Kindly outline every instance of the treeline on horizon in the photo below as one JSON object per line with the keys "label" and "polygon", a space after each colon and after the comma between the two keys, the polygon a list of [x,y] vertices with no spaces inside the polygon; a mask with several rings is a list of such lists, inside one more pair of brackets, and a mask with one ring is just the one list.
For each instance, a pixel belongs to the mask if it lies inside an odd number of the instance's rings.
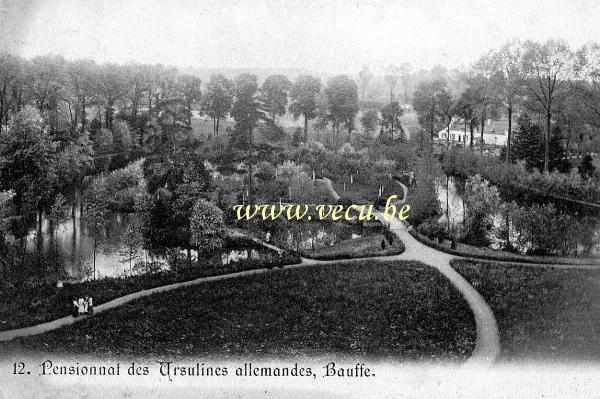
{"label": "treeline on horizon", "polygon": [[[599,109],[598,88],[600,72],[600,51],[597,43],[590,43],[573,52],[563,41],[550,40],[543,43],[513,40],[496,50],[491,50],[466,69],[448,69],[438,65],[429,70],[414,70],[409,63],[387,66],[382,76],[376,75],[366,66],[354,76],[338,75],[329,79],[338,83],[336,96],[347,96],[338,104],[327,104],[327,85],[317,75],[310,80],[307,75],[297,77],[293,84],[283,73],[267,76],[259,90],[267,113],[271,120],[285,112],[318,120],[317,127],[329,124],[335,129],[341,125],[349,132],[356,130],[357,98],[382,109],[388,103],[411,104],[417,112],[421,127],[433,135],[436,129],[445,127],[458,118],[466,121],[465,125],[470,131],[477,127],[483,134],[485,119],[506,116],[511,123],[514,115],[526,112],[545,127],[546,137],[550,137],[552,123],[562,125],[568,140],[573,132],[597,128]],[[144,123],[144,114],[174,115],[190,124],[193,109],[215,119],[215,134],[220,121],[230,115],[235,89],[235,79],[227,79],[224,74],[215,74],[205,83],[193,74],[179,72],[177,68],[154,64],[100,65],[88,60],[67,61],[58,56],[36,57],[30,60],[5,54],[0,57],[0,121],[6,126],[11,117],[28,104],[36,107],[47,120],[51,129],[57,129],[57,113],[68,114],[69,128],[84,131],[89,120],[97,117],[106,128],[111,128],[116,110],[134,127]],[[380,126],[383,118],[380,114],[368,116],[363,127],[368,131]],[[336,109],[340,115],[327,116],[327,107]],[[99,108],[95,115],[88,115],[88,107]],[[254,77],[258,84],[256,75],[243,73],[238,76]],[[590,137],[597,135],[583,132]],[[390,110],[396,114],[402,110]]]}
{"label": "treeline on horizon", "polygon": [[[229,133],[230,146],[245,149],[253,144],[254,129],[265,125],[279,137],[286,134],[278,125],[278,118],[288,113],[304,119],[304,128],[295,131],[293,141],[309,142],[309,120],[315,129],[328,130],[334,139],[324,144],[335,149],[345,141],[357,146],[368,141],[353,139],[352,133],[370,135],[379,129],[379,136],[392,141],[405,139],[402,116],[411,103],[426,138],[461,119],[472,136],[477,127],[483,139],[486,119],[507,116],[509,123],[508,144],[503,153],[507,161],[515,159],[515,151],[511,152],[512,119],[519,115],[543,128],[541,135],[537,133],[535,157],[542,158],[529,163],[543,170],[552,169],[550,142],[565,139],[567,152],[573,137],[579,143],[585,138],[587,153],[598,147],[600,119],[600,45],[591,43],[574,52],[562,41],[549,40],[543,43],[513,40],[483,56],[467,70],[448,70],[438,65],[429,71],[413,71],[409,64],[388,67],[383,77],[378,79],[364,66],[355,79],[347,75],[337,75],[323,82],[317,77],[302,74],[293,81],[283,75],[270,75],[259,85],[256,75],[244,73],[232,79],[216,73],[206,83],[193,75],[181,73],[175,68],[153,65],[129,64],[98,64],[90,60],[68,61],[58,56],[40,56],[29,60],[4,53],[0,55],[0,165],[0,190],[16,192],[14,201],[19,209],[29,200],[39,214],[53,205],[56,191],[71,197],[89,173],[121,167],[134,159],[175,146],[174,141],[179,136],[192,140],[192,116],[197,112],[213,119],[213,135],[218,136],[221,122],[230,117],[236,121]],[[37,142],[27,154],[28,160],[14,158],[25,142]],[[355,124],[361,108],[361,132]]]}

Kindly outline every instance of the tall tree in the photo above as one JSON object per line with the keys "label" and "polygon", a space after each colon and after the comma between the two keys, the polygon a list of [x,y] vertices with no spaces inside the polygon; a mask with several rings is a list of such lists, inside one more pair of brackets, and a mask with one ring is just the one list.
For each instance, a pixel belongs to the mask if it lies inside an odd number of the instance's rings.
{"label": "tall tree", "polygon": [[406,105],[410,102],[409,91],[411,86],[412,72],[413,68],[411,64],[406,62],[400,65],[400,78],[403,88],[403,100]]}
{"label": "tall tree", "polygon": [[476,89],[472,87],[468,87],[459,97],[455,105],[457,115],[463,117],[465,137],[467,133],[467,126],[469,129],[469,146],[471,150],[473,150],[474,136],[474,130],[477,126],[478,121],[477,116],[477,107],[480,102],[480,92]]}
{"label": "tall tree", "polygon": [[379,122],[379,112],[375,110],[371,109],[363,114],[360,119],[361,124],[366,134],[369,135],[374,132]]}
{"label": "tall tree", "polygon": [[2,125],[8,126],[8,122],[10,99],[10,91],[11,85],[18,77],[21,72],[19,66],[19,59],[9,54],[0,51],[0,129]]}
{"label": "tall tree", "polygon": [[190,219],[190,223],[191,235],[190,244],[197,248],[199,254],[205,256],[209,255],[223,246],[226,233],[226,227],[222,217],[223,213],[214,203],[201,199],[199,199],[194,206]]}
{"label": "tall tree", "polygon": [[438,125],[440,112],[440,97],[444,91],[445,83],[443,80],[435,80],[431,81],[427,80],[419,83],[415,91],[413,99],[413,107],[417,114],[419,123],[424,130],[430,134],[430,138],[433,139],[437,125]]}
{"label": "tall tree", "polygon": [[542,169],[544,164],[544,150],[542,142],[542,134],[539,126],[532,123],[531,120],[527,114],[522,114],[517,121],[517,135],[513,146],[513,150],[510,156],[513,159],[517,159],[524,160],[528,169]]}
{"label": "tall tree", "polygon": [[394,65],[389,65],[385,70],[384,81],[389,85],[390,93],[390,102],[394,102],[394,93],[401,73],[399,68]]}
{"label": "tall tree", "polygon": [[202,98],[201,85],[201,79],[195,76],[187,74],[177,75],[178,92],[184,105],[188,125],[191,125],[192,112],[200,102]]}
{"label": "tall tree", "polygon": [[588,104],[589,98],[586,98],[588,89],[583,82],[572,82],[567,89],[559,99],[559,105],[556,112],[556,118],[558,123],[566,134],[566,143],[565,148],[567,159],[570,155],[571,145],[573,138],[579,141],[579,137],[586,129],[590,124],[597,124],[600,113],[596,113]]}
{"label": "tall tree", "polygon": [[93,171],[94,165],[94,156],[93,145],[87,132],[79,135],[63,147],[56,155],[56,184],[58,191],[62,192],[67,198],[73,201],[76,195],[83,187],[85,177]]}
{"label": "tall tree", "polygon": [[234,128],[234,135],[230,143],[231,147],[239,149],[244,152],[243,158],[248,165],[248,202],[252,201],[253,196],[252,177],[252,171],[255,153],[253,139],[253,132],[259,120],[266,118],[258,100],[258,93],[257,76],[250,74],[242,74],[237,76],[234,82],[235,88],[235,100],[232,107],[231,114],[236,122]]}
{"label": "tall tree", "polygon": [[231,109],[234,91],[232,82],[221,74],[213,74],[210,79],[207,85],[201,108],[204,113],[213,119],[213,133],[218,136],[219,132],[219,124],[221,119],[225,119]]}
{"label": "tall tree", "polygon": [[240,146],[240,148],[248,148],[252,145],[253,139],[252,140],[253,131],[259,121],[264,115],[260,108],[260,104],[258,100],[258,93],[257,76],[250,74],[242,74],[235,77],[234,85],[235,99],[232,106],[231,115],[236,121],[234,129],[235,131],[235,140]]}
{"label": "tall tree", "polygon": [[479,100],[476,107],[476,111],[477,117],[480,123],[480,154],[483,155],[485,143],[484,137],[485,131],[485,125],[488,119],[497,109],[491,89],[492,73],[485,63],[480,60],[473,67],[471,75],[468,80],[469,86],[480,93],[476,98]]}
{"label": "tall tree", "polygon": [[487,70],[490,77],[490,93],[496,103],[506,111],[508,122],[507,142],[505,156],[505,160],[508,164],[510,158],[512,127],[512,121],[515,108],[519,103],[523,94],[524,86],[524,68],[523,59],[525,50],[522,43],[517,39],[509,41],[498,50],[490,52],[479,61],[481,67]]}
{"label": "tall tree", "polygon": [[288,100],[288,94],[292,85],[288,78],[283,75],[270,75],[265,80],[261,86],[260,91],[260,100],[264,109],[270,117],[272,123],[275,124],[275,119],[277,116],[281,116],[285,114]]}
{"label": "tall tree", "polygon": [[8,134],[0,135],[0,191],[14,191],[13,201],[19,214],[24,215],[37,213],[39,222],[41,223],[41,215],[53,203],[56,178],[56,145],[52,142],[49,132],[43,128],[43,121],[38,111],[31,107],[26,107],[15,116],[14,122]]}
{"label": "tall tree", "polygon": [[449,91],[445,88],[441,88],[437,95],[438,106],[439,120],[442,121],[447,131],[447,142],[451,141],[450,140],[450,127],[454,116],[456,111],[455,103],[452,96]]}
{"label": "tall tree", "polygon": [[367,65],[364,65],[359,74],[361,81],[362,95],[362,99],[365,99],[365,92],[366,88],[373,77],[373,73],[372,73]]}
{"label": "tall tree", "polygon": [[148,89],[149,82],[143,66],[136,64],[129,65],[124,68],[125,80],[126,85],[124,95],[126,102],[125,106],[129,109],[129,117],[128,119],[132,127],[136,126],[139,110],[141,106],[141,102],[144,94]]}
{"label": "tall tree", "polygon": [[88,229],[89,234],[93,237],[93,255],[92,259],[93,267],[93,279],[96,280],[96,259],[98,244],[106,229],[107,219],[106,217],[108,212],[107,205],[103,198],[89,194],[87,199],[86,198],[84,211],[82,215],[82,219],[85,223]]}
{"label": "tall tree", "polygon": [[56,132],[58,125],[58,111],[61,92],[64,88],[64,83],[65,61],[62,57],[54,56],[40,56],[32,59],[28,69],[27,84],[34,103],[41,115],[48,124],[52,133]]}
{"label": "tall tree", "polygon": [[403,111],[398,102],[392,102],[383,107],[381,112],[382,118],[381,122],[382,128],[386,128],[391,137],[392,141],[394,140],[394,132],[397,130],[401,135],[401,141],[403,141],[402,134],[401,118]]}
{"label": "tall tree", "polygon": [[596,43],[590,43],[585,45],[575,53],[575,69],[580,83],[575,87],[578,89],[578,96],[585,105],[600,118],[600,44]]}
{"label": "tall tree", "polygon": [[318,78],[307,75],[301,75],[296,79],[291,88],[290,95],[291,102],[289,107],[295,119],[302,115],[304,118],[304,142],[308,143],[308,121],[316,117],[317,115],[317,99],[321,89],[321,82]]}
{"label": "tall tree", "polygon": [[331,123],[334,133],[337,147],[337,141],[339,137],[339,128],[342,126],[346,128],[348,133],[348,142],[350,139],[351,132],[354,128],[354,120],[359,109],[358,102],[358,90],[356,82],[346,75],[337,75],[329,80],[324,90],[325,110],[322,115],[324,124]]}
{"label": "tall tree", "polygon": [[528,82],[529,91],[544,113],[546,125],[544,141],[544,171],[549,171],[549,148],[552,118],[557,105],[557,98],[567,85],[567,81],[574,75],[574,57],[566,43],[555,40],[549,40],[544,43],[525,42],[524,68]]}
{"label": "tall tree", "polygon": [[[586,123],[594,126],[595,140],[600,140],[600,134],[598,129],[600,122],[600,44],[596,43],[589,43],[582,47],[576,54],[576,63],[577,83],[570,86],[576,90],[569,90],[575,92],[575,96],[569,96],[570,108],[577,113],[576,108],[580,108],[579,113],[586,116],[585,118],[579,118],[579,120],[585,119]],[[568,138],[567,145],[572,132],[568,129]],[[585,109],[581,109],[582,104]]]}
{"label": "tall tree", "polygon": [[81,135],[85,132],[87,124],[87,106],[93,102],[95,93],[93,86],[96,83],[98,67],[94,61],[77,61],[68,65],[66,73],[66,78],[67,86],[62,98],[67,104],[71,121],[71,133],[75,136],[75,132],[79,125]]}
{"label": "tall tree", "polygon": [[126,92],[126,84],[125,75],[119,66],[115,64],[108,64],[101,66],[99,80],[97,89],[98,91],[100,104],[105,110],[104,114],[105,128],[112,130],[113,121],[114,121],[115,108],[118,102],[122,100]]}

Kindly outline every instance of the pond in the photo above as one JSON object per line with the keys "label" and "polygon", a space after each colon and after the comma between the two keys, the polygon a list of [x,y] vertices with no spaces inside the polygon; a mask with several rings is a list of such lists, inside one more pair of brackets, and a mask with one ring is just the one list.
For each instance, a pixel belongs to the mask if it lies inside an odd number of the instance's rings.
{"label": "pond", "polygon": [[[30,229],[25,240],[25,250],[31,254],[55,251],[61,254],[66,274],[72,280],[84,280],[93,278],[94,272],[94,239],[84,221],[81,220],[79,205],[76,205],[73,218],[58,225],[53,233],[50,221],[43,215],[40,228],[36,227]],[[110,277],[120,277],[140,272],[148,269],[136,269],[135,264],[141,262],[147,265],[152,265],[154,269],[169,269],[166,257],[155,254],[143,248],[130,253],[123,241],[123,235],[134,215],[123,213],[110,213],[107,217],[106,228],[97,239],[95,254],[95,272],[96,278]],[[260,248],[250,248],[246,245],[240,245],[235,248],[228,247],[209,260],[226,265],[247,259],[256,260],[265,258],[270,254]],[[190,251],[191,260],[195,262],[198,258],[196,251]],[[186,257],[188,253],[181,251],[182,257]]]}
{"label": "pond", "polygon": [[[464,223],[465,208],[463,200],[465,193],[465,183],[460,179],[451,177],[447,180],[437,185],[436,190],[441,210],[441,214],[438,221],[452,231],[460,232]],[[490,247],[496,249],[503,247],[506,243],[506,239],[502,239],[493,234],[489,234],[488,237],[491,243]],[[589,227],[587,231],[583,235],[589,237],[600,237],[600,218],[597,223]],[[519,245],[517,241],[517,237],[512,231],[508,238],[515,248],[524,254],[528,248],[527,244],[523,245]],[[499,211],[492,216],[493,224],[496,229],[502,225],[503,221]],[[600,245],[596,245],[593,249],[590,255],[595,256],[600,255]],[[578,220],[584,216],[575,213],[570,213],[571,216]],[[584,245],[578,245],[581,249]]]}

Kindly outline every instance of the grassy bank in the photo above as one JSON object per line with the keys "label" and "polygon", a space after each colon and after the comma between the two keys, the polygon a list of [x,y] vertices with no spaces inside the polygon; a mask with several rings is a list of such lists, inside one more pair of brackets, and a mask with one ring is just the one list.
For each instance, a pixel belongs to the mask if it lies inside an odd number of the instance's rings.
{"label": "grassy bank", "polygon": [[475,327],[472,314],[460,295],[443,276],[434,269],[415,262],[398,262],[376,263],[366,261],[355,264],[292,269],[216,282],[156,295],[136,301],[68,327],[38,336],[19,339],[0,346],[0,350],[36,350],[98,355],[243,356],[294,356],[345,355],[372,356],[397,360],[462,360],[472,352],[475,339]]}
{"label": "grassy bank", "polygon": [[[384,233],[377,233],[353,239],[349,239],[330,246],[318,248],[313,251],[302,251],[300,254],[304,257],[321,260],[334,260],[356,258],[363,258],[377,256],[384,256],[397,255],[403,253],[405,248],[402,242],[389,231]],[[382,248],[382,241],[384,244]]]}
{"label": "grassy bank", "polygon": [[460,273],[478,290],[491,307],[497,320],[500,332],[501,360],[580,361],[587,360],[600,361],[600,279],[600,270],[559,269],[550,267],[514,266],[468,261],[454,261],[453,266]]}
{"label": "grassy bank", "polygon": [[552,264],[589,265],[598,264],[600,270],[600,257],[581,257],[577,258],[571,257],[525,255],[492,249],[487,247],[478,247],[457,242],[455,244],[455,248],[451,248],[451,240],[445,239],[440,243],[439,241],[421,234],[413,228],[407,230],[416,240],[428,246],[443,252],[468,258],[475,258],[493,261],[511,262],[541,264]]}

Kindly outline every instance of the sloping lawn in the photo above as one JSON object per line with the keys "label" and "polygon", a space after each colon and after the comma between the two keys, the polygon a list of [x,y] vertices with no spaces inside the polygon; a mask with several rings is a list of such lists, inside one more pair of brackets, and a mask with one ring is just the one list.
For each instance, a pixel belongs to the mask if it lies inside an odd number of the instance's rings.
{"label": "sloping lawn", "polygon": [[[350,200],[353,204],[370,204],[378,199],[378,194],[379,184],[370,184],[366,182],[356,182],[354,185],[347,182],[344,187],[343,181],[338,180],[333,180],[332,184],[337,193],[343,198]],[[403,192],[401,187],[392,179],[385,179],[384,184],[384,191],[381,196],[382,200],[385,202],[390,196],[395,195],[399,198],[403,198]]]}
{"label": "sloping lawn", "polygon": [[0,331],[8,330],[35,325],[71,315],[72,310],[71,305],[73,299],[89,295],[93,297],[96,306],[125,295],[147,289],[200,278],[254,269],[269,268],[291,264],[299,263],[300,259],[296,255],[286,254],[281,258],[273,257],[267,257],[263,260],[244,260],[226,265],[213,265],[203,262],[191,267],[181,268],[177,270],[166,270],[155,273],[136,275],[124,278],[110,278],[72,283],[67,283],[61,288],[48,284],[42,284],[35,286],[28,286],[24,284],[0,288]]}
{"label": "sloping lawn", "polygon": [[148,297],[68,327],[38,336],[19,339],[0,346],[0,352],[14,350],[48,351],[109,356],[133,355],[144,356],[160,355],[179,356],[287,356],[354,355],[401,360],[461,360],[469,356],[474,346],[475,328],[472,314],[460,295],[436,269],[414,262],[371,263],[366,261],[350,265],[337,265],[280,270],[270,273],[211,283]]}
{"label": "sloping lawn", "polygon": [[454,261],[453,267],[467,279],[481,294],[491,307],[497,320],[500,332],[501,348],[500,360],[577,361],[589,360],[600,361],[600,270],[583,270],[485,263],[469,261]]}

